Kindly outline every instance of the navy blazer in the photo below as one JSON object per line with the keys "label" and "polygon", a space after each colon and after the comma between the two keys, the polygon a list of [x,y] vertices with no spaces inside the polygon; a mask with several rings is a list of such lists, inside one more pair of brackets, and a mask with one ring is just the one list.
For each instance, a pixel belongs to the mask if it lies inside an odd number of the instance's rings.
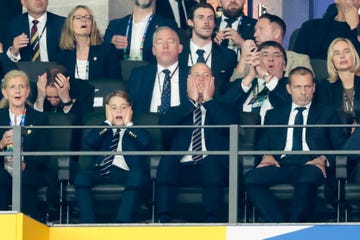
{"label": "navy blazer", "polygon": [[[174,14],[170,5],[169,0],[157,0],[156,3],[156,14],[161,16],[172,20],[175,21],[175,19]],[[197,3],[197,2],[193,0],[184,0],[186,11],[189,18],[189,16],[193,8]]]}
{"label": "navy blazer", "polygon": [[[134,111],[138,111],[149,112],[152,99],[152,95],[155,85],[155,81],[157,73],[157,65],[153,64],[148,65],[139,67],[134,69],[131,74],[129,79],[128,90],[129,95],[132,102],[132,107]],[[180,104],[187,100],[187,84],[188,68],[179,66],[179,84]]]}
{"label": "navy blazer", "polygon": [[357,28],[351,30],[346,22],[339,22],[334,20],[334,18],[330,18],[324,19],[313,19],[309,20],[302,24],[301,28],[298,34],[294,47],[294,51],[299,53],[306,54],[312,59],[327,59],[327,51],[330,44],[335,38],[341,37],[348,38],[354,45],[358,52],[360,52],[360,44],[357,38],[358,33]]}
{"label": "navy blazer", "polygon": [[[150,143],[150,137],[146,130],[142,129],[130,128],[132,129],[126,129],[122,141],[122,151],[137,151],[146,150]],[[102,123],[105,127],[101,129],[92,129],[88,134],[85,139],[90,148],[96,150],[107,151],[111,151],[111,146],[113,138],[113,133],[112,128],[107,128],[108,124]],[[145,162],[146,157],[137,155],[124,155],[125,160],[130,170],[135,169],[141,169],[145,170],[146,163]],[[101,162],[104,158],[104,156],[100,155],[99,156],[95,156],[89,166],[89,169],[95,169]]]}
{"label": "navy blazer", "polygon": [[[317,127],[315,128],[306,128],[306,141],[310,150],[340,150],[346,139],[345,131],[341,128],[337,128]],[[257,150],[268,150],[283,151],[285,147],[287,134],[287,128],[265,128],[264,130],[258,139],[256,146]],[[309,110],[307,125],[316,124],[340,124],[340,120],[335,110],[322,105],[317,105],[312,103]],[[264,125],[288,125],[289,118],[291,109],[291,105],[289,105],[284,107],[272,109],[266,112]],[[335,156],[330,156],[329,154],[328,158],[332,167],[334,167],[335,160]],[[309,156],[309,160],[319,156],[321,154]],[[278,160],[280,159],[280,154],[274,157]]]}
{"label": "navy blazer", "polygon": [[[326,79],[325,79],[319,83],[317,88],[318,94],[318,100],[320,103],[336,109],[341,117],[343,124],[352,124],[354,119],[350,114],[346,114],[343,109],[343,104],[344,88],[340,79],[333,83],[331,83]],[[358,115],[360,114],[360,77],[355,75],[354,84],[354,101],[353,106],[354,112]],[[355,116],[359,118],[359,116]]]}
{"label": "navy blazer", "polygon": [[[143,60],[152,63],[156,63],[156,59],[152,52],[152,47],[153,35],[156,29],[161,26],[168,26],[178,32],[178,28],[175,22],[157,15],[153,15],[153,17],[149,25],[146,33],[145,38],[143,49]],[[111,44],[112,36],[117,35],[126,36],[126,32],[129,20],[132,15],[128,15],[122,18],[111,20],[105,32],[104,39],[104,43]],[[132,24],[130,26],[128,38],[129,44],[128,48],[130,49],[131,42]],[[120,52],[122,60],[123,58],[123,49]]]}
{"label": "navy blazer", "polygon": [[[242,18],[241,25],[238,25],[237,31],[244,40],[250,39],[255,40],[254,34],[255,30],[256,29],[254,29],[257,22],[257,20],[247,16],[243,15],[242,14]],[[217,17],[219,18],[216,18],[216,23],[217,29],[219,29],[221,21],[221,17]]]}
{"label": "navy blazer", "polygon": [[[110,78],[122,80],[121,64],[120,60],[120,56],[114,45],[102,44],[103,45],[90,46],[88,58],[89,64],[89,80],[94,79]],[[68,75],[74,78],[75,76],[76,54],[76,50],[63,50],[58,53],[57,63],[63,65],[67,70]]]}
{"label": "navy blazer", "polygon": [[[237,64],[237,57],[235,52],[225,47],[217,45],[218,44],[214,43],[212,45],[211,57],[212,57],[211,67],[212,73],[215,79],[215,97],[221,95],[225,92],[228,87],[230,78]],[[179,57],[180,65],[188,66],[188,64],[190,53],[190,41],[187,41],[184,45],[183,50]],[[197,61],[194,59],[194,63]]]}
{"label": "navy blazer", "polygon": [[[49,140],[51,140],[47,133],[47,129],[35,129],[30,126],[44,126],[49,125],[48,120],[46,114],[38,112],[27,106],[26,109],[25,126],[29,126],[23,135],[23,151],[49,151]],[[24,160],[26,164],[26,170],[37,171],[42,171],[46,170],[46,156],[25,156]],[[7,107],[0,110],[0,126],[9,126],[10,121],[9,112],[9,108]],[[0,129],[0,138],[2,138],[4,132],[10,129],[11,127],[8,129],[4,128]],[[0,167],[4,167],[4,157],[0,157]],[[7,149],[3,149],[4,152]]]}
{"label": "navy blazer", "polygon": [[[256,86],[257,82],[257,78],[252,81],[252,86],[248,92],[244,92],[241,85],[243,79],[238,79],[231,83],[228,89],[225,94],[220,97],[221,101],[228,104],[235,104],[242,110],[243,105],[247,99],[249,95]],[[287,77],[284,77],[279,80],[277,85],[273,91],[269,91],[269,101],[273,107],[279,107],[289,103],[291,103],[291,98],[290,94],[286,91],[286,85],[288,81]]]}
{"label": "navy blazer", "polygon": [[[203,105],[206,110],[205,125],[226,125],[236,123],[237,118],[236,115],[237,113],[215,99],[205,102]],[[163,128],[162,133],[164,146],[166,150],[181,151],[187,151],[190,145],[193,129],[194,128]],[[192,102],[189,99],[177,107],[171,107],[164,115],[160,116],[159,123],[162,125],[193,125],[193,112],[196,108]],[[205,128],[205,141],[207,150],[229,150],[229,128]],[[182,158],[178,154],[177,158]],[[163,157],[167,159],[167,156]]]}
{"label": "navy blazer", "polygon": [[[10,71],[14,69],[18,69],[18,68],[15,63],[10,60],[6,54],[7,53],[0,53],[0,78],[2,79],[5,74]],[[1,96],[3,95],[1,94],[0,94]]]}
{"label": "navy blazer", "polygon": [[[57,55],[60,50],[59,44],[61,33],[62,28],[66,18],[57,15],[47,11],[46,35],[47,39],[46,38],[47,45],[48,57],[49,61],[56,61]],[[25,33],[30,39],[30,33],[28,17],[28,13],[24,13],[13,18],[9,25],[9,31],[7,34],[7,40],[4,45],[4,49],[6,50],[13,45],[13,39],[20,34]],[[20,49],[21,61],[31,61],[32,57],[32,49],[30,43],[28,46]]]}

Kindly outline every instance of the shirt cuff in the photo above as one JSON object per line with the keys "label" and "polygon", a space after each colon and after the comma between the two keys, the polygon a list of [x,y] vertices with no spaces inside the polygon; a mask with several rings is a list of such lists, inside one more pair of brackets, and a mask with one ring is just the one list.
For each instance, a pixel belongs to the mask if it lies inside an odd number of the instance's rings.
{"label": "shirt cuff", "polygon": [[7,55],[10,59],[11,60],[14,62],[17,62],[21,60],[20,52],[17,56],[16,56],[12,54],[10,50],[12,48],[10,47],[7,51],[6,53]]}
{"label": "shirt cuff", "polygon": [[270,79],[271,80],[264,85],[270,90],[268,91],[271,91],[275,89],[277,85],[279,80],[278,79],[278,78],[274,76],[274,77]]}

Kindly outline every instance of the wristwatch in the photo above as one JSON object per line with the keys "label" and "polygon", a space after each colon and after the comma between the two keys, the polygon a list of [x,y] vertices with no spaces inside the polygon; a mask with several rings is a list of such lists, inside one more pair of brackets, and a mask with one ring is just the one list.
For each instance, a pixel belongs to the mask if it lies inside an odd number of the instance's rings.
{"label": "wristwatch", "polygon": [[63,103],[63,106],[69,106],[73,104],[73,100],[71,99],[70,101]]}

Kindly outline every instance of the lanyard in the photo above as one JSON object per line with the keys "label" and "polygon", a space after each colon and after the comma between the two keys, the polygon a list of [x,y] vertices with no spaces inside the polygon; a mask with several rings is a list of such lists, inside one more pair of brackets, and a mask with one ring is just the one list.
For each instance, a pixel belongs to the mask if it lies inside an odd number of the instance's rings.
{"label": "lanyard", "polygon": [[[161,88],[160,79],[160,73],[162,72],[159,72],[157,73],[158,83],[160,94],[161,95],[162,93],[162,89],[164,88]],[[172,78],[179,68],[179,65],[177,65],[173,72],[169,75],[169,80],[171,81]],[[168,84],[168,83],[169,82],[165,83]]]}
{"label": "lanyard", "polygon": [[[151,15],[148,20],[147,22],[143,36],[141,40],[140,49],[140,55],[143,56],[143,50],[145,38],[150,22],[152,21],[153,15]],[[125,35],[128,39],[130,30],[132,23],[133,16],[132,14],[129,18],[127,25],[126,31],[126,35]],[[128,45],[124,52],[124,58],[125,60],[129,59],[130,51],[130,44],[128,44]],[[129,39],[128,40],[129,42]]]}
{"label": "lanyard", "polygon": [[[21,118],[21,120],[19,125],[24,126],[25,124],[26,108],[22,111]],[[11,117],[10,120],[9,125],[12,126],[17,125],[16,122],[16,116],[14,113],[14,122],[11,121]],[[7,151],[13,151],[13,143],[9,143],[7,146]]]}

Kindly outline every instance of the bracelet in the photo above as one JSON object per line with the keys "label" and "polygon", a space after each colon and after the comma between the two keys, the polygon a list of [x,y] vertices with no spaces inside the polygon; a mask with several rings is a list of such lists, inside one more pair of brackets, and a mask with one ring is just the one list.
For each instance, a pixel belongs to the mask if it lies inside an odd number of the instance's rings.
{"label": "bracelet", "polygon": [[63,103],[63,106],[69,106],[73,104],[73,100],[71,98],[71,100],[65,103]]}

